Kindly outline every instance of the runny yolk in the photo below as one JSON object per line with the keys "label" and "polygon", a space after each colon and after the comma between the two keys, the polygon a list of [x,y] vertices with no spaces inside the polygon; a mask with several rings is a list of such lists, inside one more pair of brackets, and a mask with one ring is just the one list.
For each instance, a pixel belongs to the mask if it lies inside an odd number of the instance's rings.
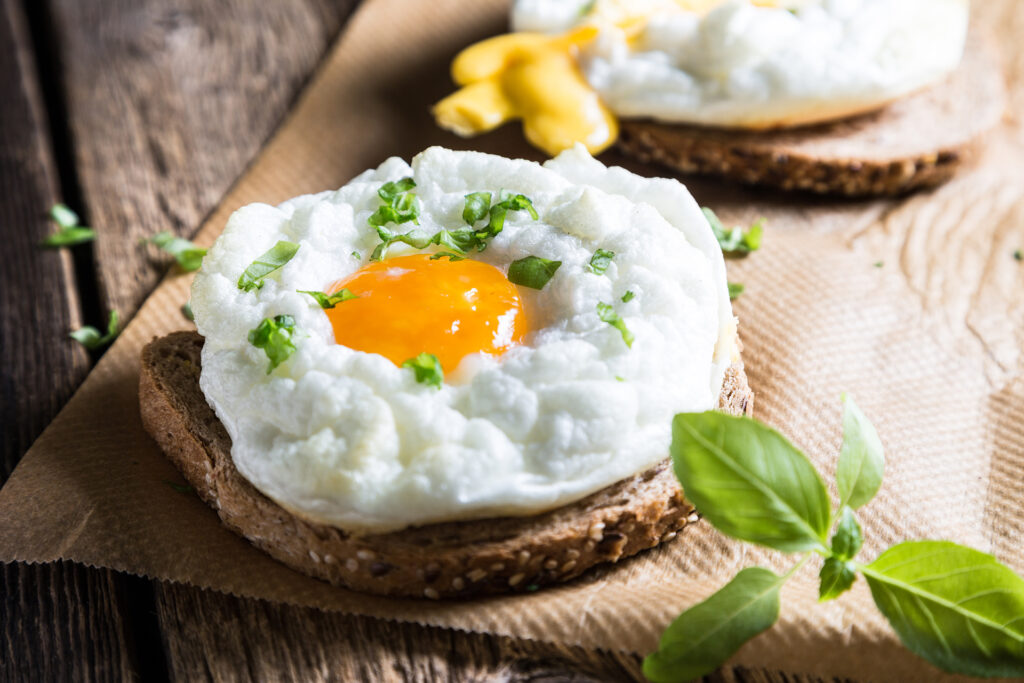
{"label": "runny yolk", "polygon": [[325,311],[332,325],[337,343],[358,350],[383,355],[398,365],[422,352],[436,354],[444,371],[454,371],[464,356],[475,353],[500,354],[521,341],[527,326],[518,290],[498,268],[483,262],[467,259],[454,261],[444,258],[433,260],[426,253],[397,257],[369,264],[350,276],[331,285],[329,294],[347,287],[356,297]]}

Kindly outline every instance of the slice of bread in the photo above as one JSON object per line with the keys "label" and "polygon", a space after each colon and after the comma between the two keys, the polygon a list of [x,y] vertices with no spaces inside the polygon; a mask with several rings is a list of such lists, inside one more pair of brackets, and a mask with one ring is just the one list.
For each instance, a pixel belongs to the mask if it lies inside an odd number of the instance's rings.
{"label": "slice of bread", "polygon": [[[285,510],[254,488],[235,468],[230,454],[231,439],[199,388],[203,338],[194,332],[178,332],[152,341],[143,349],[140,385],[140,407],[144,426],[200,496],[216,510],[224,524],[281,562],[301,572],[361,592],[395,596],[436,598],[467,597],[498,592],[532,590],[541,585],[570,580],[597,563],[613,562],[674,538],[679,530],[698,519],[693,507],[684,498],[668,460],[649,470],[619,482],[577,502],[540,515],[433,524],[384,534],[356,536],[336,528],[306,521]],[[741,363],[730,367],[720,399],[720,408],[734,414],[751,414],[753,400]]]}
{"label": "slice of bread", "polygon": [[946,182],[970,155],[980,138],[1000,121],[1006,103],[1005,85],[999,62],[985,36],[971,35],[960,67],[942,83],[892,103],[877,112],[830,123],[798,128],[767,131],[730,130],[639,121],[623,121],[618,146],[625,154],[684,173],[707,174],[749,184],[848,196],[897,195]]}

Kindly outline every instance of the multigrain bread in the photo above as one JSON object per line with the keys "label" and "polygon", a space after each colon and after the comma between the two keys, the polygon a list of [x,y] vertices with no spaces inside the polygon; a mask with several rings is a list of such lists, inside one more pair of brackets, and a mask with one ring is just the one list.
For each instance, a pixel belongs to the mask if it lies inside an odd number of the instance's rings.
{"label": "multigrain bread", "polygon": [[712,175],[748,184],[847,196],[896,195],[946,182],[973,153],[986,132],[998,123],[1005,108],[1005,85],[998,60],[985,36],[971,35],[960,67],[941,84],[893,102],[880,111],[826,124],[772,131],[741,131],[639,121],[622,121],[618,147],[626,154],[647,162],[653,162],[680,172]]}
{"label": "multigrain bread", "polygon": [[[152,341],[143,349],[140,384],[140,405],[143,424],[201,498],[216,510],[224,524],[281,562],[305,574],[361,592],[403,597],[460,598],[494,593],[525,590],[572,579],[596,564],[616,561],[674,538],[679,530],[698,519],[693,507],[685,500],[668,461],[604,489],[577,502],[540,515],[433,524],[382,534],[357,536],[294,516],[258,491],[236,471],[230,455],[231,439],[199,388],[203,338],[194,332],[178,332]],[[734,414],[751,414],[753,398],[740,362],[728,369],[719,408]]]}

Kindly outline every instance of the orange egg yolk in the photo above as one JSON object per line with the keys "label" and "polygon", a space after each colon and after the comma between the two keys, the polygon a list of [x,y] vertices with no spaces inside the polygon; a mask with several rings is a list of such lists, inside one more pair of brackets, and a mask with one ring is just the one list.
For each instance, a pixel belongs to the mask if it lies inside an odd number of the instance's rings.
{"label": "orange egg yolk", "polygon": [[445,257],[433,260],[426,253],[397,257],[369,264],[350,276],[334,283],[329,289],[330,294],[345,287],[358,297],[345,301],[326,311],[332,325],[337,343],[358,350],[383,355],[398,365],[422,352],[436,354],[444,371],[454,371],[463,357],[472,353],[500,354],[521,341],[527,327],[518,291],[501,270],[489,264],[468,259],[452,261]]}

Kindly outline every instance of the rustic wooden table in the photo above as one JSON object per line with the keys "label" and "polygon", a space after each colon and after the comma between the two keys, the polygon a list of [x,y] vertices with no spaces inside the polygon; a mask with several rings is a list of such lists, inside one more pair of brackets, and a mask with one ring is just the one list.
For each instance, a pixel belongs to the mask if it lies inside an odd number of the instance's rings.
{"label": "rustic wooden table", "polygon": [[[110,309],[128,321],[168,265],[147,260],[137,241],[165,229],[189,237],[265,142],[352,13],[356,0],[0,0],[0,219],[5,243],[0,266],[0,353],[2,372],[0,484],[97,360],[66,336],[83,324],[102,325]],[[71,564],[0,566],[0,680],[392,680],[619,680],[639,677],[639,657],[353,617],[256,601]],[[45,212],[57,200],[67,203],[101,234],[95,243],[58,251],[39,249],[39,242],[54,229]],[[750,671],[716,674],[711,680],[801,680],[797,677]]]}

